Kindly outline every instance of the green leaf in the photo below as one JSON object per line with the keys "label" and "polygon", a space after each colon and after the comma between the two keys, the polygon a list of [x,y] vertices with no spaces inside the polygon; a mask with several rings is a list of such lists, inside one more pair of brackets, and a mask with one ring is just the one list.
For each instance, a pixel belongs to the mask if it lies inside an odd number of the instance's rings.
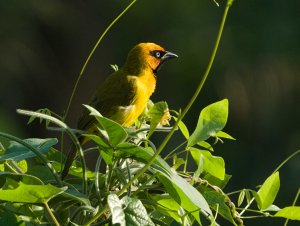
{"label": "green leaf", "polygon": [[181,165],[185,164],[185,159],[181,158],[177,158],[177,154],[174,158],[175,158],[174,161],[173,167],[176,171]]}
{"label": "green leaf", "polygon": [[[188,140],[190,136],[189,133],[188,129],[184,123],[182,122],[184,121],[180,121],[178,124],[178,126],[180,130],[184,137]],[[176,121],[177,121],[177,117],[173,117]]]}
{"label": "green leaf", "polygon": [[221,131],[220,131],[216,133],[216,137],[228,139],[233,140],[237,140],[234,138],[230,135],[225,132]]}
{"label": "green leaf", "polygon": [[198,145],[212,152],[214,152],[214,150],[212,146],[210,146],[212,145],[205,141],[201,141],[197,143]]}
{"label": "green leaf", "polygon": [[200,210],[206,215],[212,215],[212,213],[207,202],[199,191],[197,190],[190,184],[176,173],[176,171],[172,169],[171,170],[168,176],[164,172],[160,172],[159,180],[164,186],[167,191],[174,200],[188,212],[192,213],[192,214],[200,225],[201,222],[199,216]]}
{"label": "green leaf", "polygon": [[273,205],[271,205],[266,209],[263,211],[269,212],[274,211],[272,212],[276,212],[280,210],[281,209],[277,206],[272,204]]}
{"label": "green leaf", "polygon": [[144,206],[140,200],[133,198],[128,197],[124,197],[122,200],[123,205],[125,206],[124,211],[125,213],[126,225],[135,226],[142,226],[140,225],[147,226],[153,226],[155,225],[151,220]]}
{"label": "green leaf", "polygon": [[215,210],[218,210],[218,213],[233,224],[236,225],[236,224],[232,216],[231,210],[230,209],[226,203],[226,197],[223,195],[215,191],[206,191],[208,192],[204,192],[203,195],[207,201],[210,206]]}
{"label": "green leaf", "polygon": [[161,122],[165,115],[166,111],[168,111],[168,106],[166,102],[165,101],[161,101],[156,103],[150,108],[148,113],[151,119],[150,122],[150,129],[148,135],[148,137],[150,137],[160,122]]}
{"label": "green leaf", "polygon": [[277,170],[277,172],[268,177],[263,184],[257,193],[259,198],[258,207],[261,210],[267,209],[273,202],[274,201],[276,197],[280,187],[280,182],[279,173]]}
{"label": "green leaf", "polygon": [[7,179],[11,179],[15,181],[16,182],[21,182],[25,184],[32,185],[43,185],[43,182],[38,178],[32,175],[24,174],[18,174],[6,172],[0,172],[0,182],[1,180],[5,181],[7,186]]}
{"label": "green leaf", "polygon": [[224,189],[228,183],[232,176],[227,174],[225,174],[225,176],[224,180],[221,180],[215,177],[210,174],[205,174],[203,178],[202,179],[206,180],[211,184],[217,186],[222,189]]}
{"label": "green leaf", "polygon": [[[146,163],[152,158],[153,154],[154,153],[145,148],[129,143],[122,143],[124,144],[119,144],[117,147],[117,149],[114,154],[115,157],[120,158],[132,158],[136,160],[141,162]],[[170,170],[170,167],[159,155],[153,163],[159,166],[168,171]]]}
{"label": "green leaf", "polygon": [[103,140],[100,136],[92,134],[84,134],[83,136],[87,137],[93,141],[100,147],[103,149],[111,148],[109,143],[108,140],[104,139]]}
{"label": "green leaf", "polygon": [[300,206],[288,206],[290,207],[286,207],[278,211],[274,216],[277,217],[281,217],[286,218],[292,220],[296,220],[300,221]]}
{"label": "green leaf", "polygon": [[204,157],[203,160],[204,165],[203,168],[204,171],[221,180],[224,180],[225,176],[225,163],[223,159],[224,158],[214,156],[208,151],[204,150],[200,150],[192,147],[190,148],[190,152],[197,165],[199,166],[199,162],[201,154]]}
{"label": "green leaf", "polygon": [[225,99],[224,100],[214,103],[206,107],[201,111],[195,131],[193,132],[188,141],[188,142],[187,146],[190,147],[199,142],[207,139],[212,136],[214,137],[215,135],[225,127],[227,121],[228,113],[228,101],[229,100]]}
{"label": "green leaf", "polygon": [[[155,161],[153,166],[158,166],[151,169],[159,173],[159,179],[164,185],[164,186],[174,200],[186,210],[192,213],[200,224],[199,211],[201,210],[207,214],[212,215],[211,211],[206,201],[200,193],[190,184],[185,180],[178,175],[176,171],[169,166],[159,155]],[[153,155],[153,153],[146,149],[136,145],[128,143],[124,143],[117,146],[118,150],[114,152],[116,158],[132,158],[138,161],[144,162],[144,163],[149,161]]]}
{"label": "green leaf", "polygon": [[[31,158],[36,156],[33,152],[22,145],[14,141],[11,141],[9,146],[7,149],[5,154],[0,156],[0,161],[7,160],[11,160],[20,161],[26,159]],[[35,138],[31,138],[29,139],[25,139],[24,141],[34,147],[42,153],[48,152],[52,146],[54,146],[59,141],[55,138],[41,139]]]}
{"label": "green leaf", "polygon": [[110,194],[109,196],[108,194],[107,201],[108,205],[112,214],[112,223],[114,224],[118,224],[121,226],[126,226],[125,215],[125,214],[122,207],[122,203],[118,196],[115,194]]}
{"label": "green leaf", "polygon": [[5,212],[5,213],[0,215],[0,225],[13,225],[22,226],[26,226],[25,222],[22,221],[19,216],[16,215],[10,212]]}
{"label": "green leaf", "polygon": [[238,198],[238,207],[241,206],[242,202],[243,203],[245,196],[246,193],[245,190],[242,190],[239,195]]}
{"label": "green leaf", "polygon": [[91,208],[91,204],[90,201],[86,196],[74,189],[70,188],[66,190],[59,196],[57,197],[61,199],[61,196],[66,197],[64,198],[75,200],[80,202],[84,204],[86,205],[84,206],[90,206]]}
{"label": "green leaf", "polygon": [[152,194],[151,199],[155,200],[158,204],[156,207],[155,205],[155,209],[165,215],[167,215],[171,217],[178,222],[180,222],[181,218],[178,214],[178,210],[180,209],[180,205],[173,199],[169,196],[163,195],[153,195]]}
{"label": "green leaf", "polygon": [[125,141],[128,136],[128,135],[125,129],[119,124],[109,119],[102,116],[97,110],[90,106],[86,105],[83,105],[90,111],[90,115],[94,116],[98,122],[100,126],[99,128],[99,132],[104,136],[112,147],[114,147],[121,143]]}
{"label": "green leaf", "polygon": [[0,189],[0,200],[13,202],[30,203],[37,203],[42,204],[49,201],[50,199],[63,192],[67,189],[67,187],[59,188],[56,187],[50,184],[46,185],[28,185],[21,182],[19,182],[19,186],[17,188],[13,189]]}

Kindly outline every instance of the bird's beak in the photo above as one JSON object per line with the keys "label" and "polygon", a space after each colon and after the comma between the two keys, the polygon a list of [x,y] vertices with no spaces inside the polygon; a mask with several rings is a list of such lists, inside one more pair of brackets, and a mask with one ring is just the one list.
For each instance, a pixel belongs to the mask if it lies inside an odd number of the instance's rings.
{"label": "bird's beak", "polygon": [[162,58],[161,57],[162,61],[164,61],[168,59],[174,58],[178,58],[178,55],[175,54],[171,52],[167,51],[166,51]]}

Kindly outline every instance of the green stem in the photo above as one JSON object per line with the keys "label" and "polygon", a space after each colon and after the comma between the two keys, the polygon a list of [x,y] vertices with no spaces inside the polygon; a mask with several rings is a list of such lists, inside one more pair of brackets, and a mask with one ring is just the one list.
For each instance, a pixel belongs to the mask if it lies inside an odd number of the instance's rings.
{"label": "green stem", "polygon": [[[208,76],[214,61],[218,48],[222,34],[225,23],[229,9],[232,4],[233,0],[227,0],[227,3],[225,8],[220,26],[215,44],[213,50],[212,54],[209,61],[207,68],[201,81],[196,91],[189,102],[185,109],[183,110],[182,114],[179,115],[178,119],[172,129],[168,134],[162,143],[147,164],[126,184],[122,187],[122,189],[117,192],[118,197],[119,196],[127,190],[135,180],[137,180],[140,176],[144,174],[148,168],[152,165],[155,160],[159,155],[169,141],[172,136],[177,128],[179,122],[182,120],[193,104],[198,96]],[[85,225],[89,225],[95,221],[103,214],[107,211],[108,207],[107,203],[103,209],[90,219]]]}
{"label": "green stem", "polygon": [[298,150],[292,154],[285,159],[273,172],[272,174],[277,173],[275,172],[279,171],[280,168],[285,164],[292,158],[296,155],[300,153],[300,150]]}
{"label": "green stem", "polygon": [[64,122],[69,112],[70,108],[72,102],[80,80],[92,56],[99,45],[104,37],[114,24],[128,11],[137,0],[133,0],[118,16],[114,19],[104,31],[94,46],[86,60],[81,70],[73,88],[66,110],[63,117],[63,120]]}
{"label": "green stem", "polygon": [[[180,153],[175,153],[178,149],[187,143],[187,140],[184,141],[184,142],[180,144],[169,153],[164,157],[164,160],[168,160],[166,159],[172,158],[175,154],[179,154]],[[184,149],[183,153],[185,151]],[[173,154],[174,152],[174,155]]]}
{"label": "green stem", "polygon": [[[98,198],[100,205],[101,203],[101,198],[102,200],[99,186],[99,181],[100,167],[102,159],[102,157],[100,154],[99,156],[96,163],[95,172],[95,188],[96,194]],[[102,208],[101,204],[100,207],[101,208]]]}
{"label": "green stem", "polygon": [[59,222],[57,220],[50,208],[47,202],[44,203],[44,204],[51,218],[56,226],[60,226]]}

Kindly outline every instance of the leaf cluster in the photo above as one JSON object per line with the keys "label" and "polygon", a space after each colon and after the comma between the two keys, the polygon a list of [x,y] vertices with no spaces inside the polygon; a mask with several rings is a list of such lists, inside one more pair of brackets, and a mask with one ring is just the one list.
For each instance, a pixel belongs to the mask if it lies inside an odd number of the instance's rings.
{"label": "leaf cluster", "polygon": [[[246,189],[225,193],[224,190],[231,176],[226,173],[225,162],[222,157],[215,155],[215,148],[226,139],[235,140],[231,136],[223,131],[228,117],[228,100],[224,99],[206,107],[200,112],[198,122],[192,134],[182,121],[178,125],[178,132],[182,133],[182,142],[174,149],[166,147],[168,154],[163,157],[159,155],[155,158],[156,146],[150,140],[150,134],[155,133],[169,132],[170,127],[162,126],[161,121],[169,111],[166,102],[151,103],[149,108],[137,123],[135,127],[125,128],[110,119],[104,117],[96,110],[90,106],[86,106],[92,116],[96,118],[97,122],[98,134],[81,133],[90,140],[94,147],[85,149],[81,145],[77,146],[77,152],[85,154],[90,151],[97,151],[99,155],[96,166],[88,170],[82,158],[73,162],[69,177],[62,182],[59,176],[65,157],[63,153],[54,146],[59,142],[56,138],[41,139],[35,138],[22,140],[8,134],[0,133],[0,135],[10,140],[10,146],[2,147],[0,159],[1,163],[0,186],[0,223],[7,225],[35,225],[40,224],[73,225],[89,225],[93,223],[104,225],[115,224],[128,225],[218,225],[219,219],[224,219],[234,225],[243,225],[243,221],[249,217],[282,217],[294,220],[300,220],[300,207],[291,206],[281,209],[273,204],[280,187],[280,178],[277,170],[269,176],[258,190]],[[19,113],[29,115],[31,123],[34,118],[39,118],[45,121],[48,129],[52,123],[61,127],[56,129],[68,134],[75,143],[78,131],[71,129],[57,118],[51,116],[49,112],[34,112],[19,110]],[[176,121],[180,113],[173,111],[175,115],[171,117]],[[146,167],[145,173],[139,173]],[[237,199],[236,205],[231,199]],[[147,167],[148,162],[152,163]]]}

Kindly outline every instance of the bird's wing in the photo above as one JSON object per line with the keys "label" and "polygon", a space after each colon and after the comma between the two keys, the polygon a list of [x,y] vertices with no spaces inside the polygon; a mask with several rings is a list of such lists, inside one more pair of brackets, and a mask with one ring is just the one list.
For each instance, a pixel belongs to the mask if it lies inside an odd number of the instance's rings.
{"label": "bird's wing", "polygon": [[[121,70],[120,70],[115,73],[111,75],[102,83],[93,96],[89,104],[91,106],[98,110],[103,116],[110,118],[115,115],[120,107],[124,107],[129,106],[134,98],[136,92],[135,81],[134,76],[125,76]],[[89,111],[85,110],[83,115],[79,121],[78,128],[82,130],[87,130],[91,128],[95,122],[94,117],[89,115]]]}

